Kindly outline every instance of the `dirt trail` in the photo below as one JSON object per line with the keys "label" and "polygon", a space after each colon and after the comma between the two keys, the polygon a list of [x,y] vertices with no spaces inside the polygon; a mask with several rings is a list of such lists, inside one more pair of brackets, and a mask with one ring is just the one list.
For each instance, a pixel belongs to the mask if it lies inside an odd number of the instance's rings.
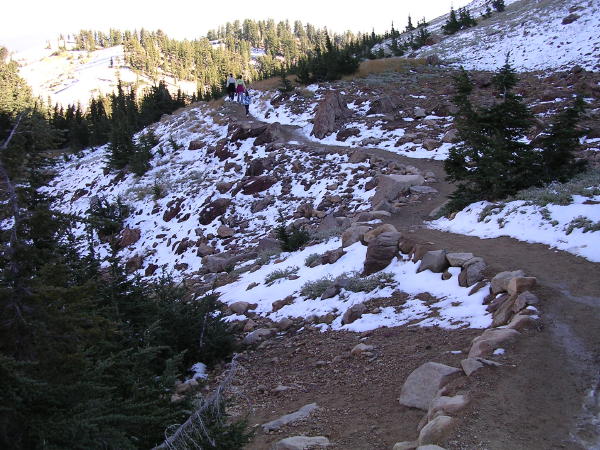
{"label": "dirt trail", "polygon": [[[426,228],[424,222],[432,210],[443,203],[453,187],[444,180],[443,162],[409,158],[376,148],[363,148],[370,155],[432,171],[437,175],[438,182],[430,185],[438,190],[439,194],[425,199],[421,203],[409,205],[387,221],[417,240],[432,242],[440,248],[457,251],[468,251],[484,258],[493,273],[505,270],[524,269],[528,275],[537,277],[539,286],[535,291],[542,300],[539,330],[522,339],[509,356],[514,367],[507,365],[486,373],[484,377],[473,377],[475,399],[463,414],[459,426],[445,445],[449,449],[600,449],[600,264],[539,244],[531,244],[505,237],[486,239],[443,232]],[[309,140],[293,126],[283,126],[281,141],[286,142],[293,140],[330,152],[354,152],[355,148],[319,144]],[[240,117],[236,110],[233,115],[245,122],[260,123],[257,119]]]}

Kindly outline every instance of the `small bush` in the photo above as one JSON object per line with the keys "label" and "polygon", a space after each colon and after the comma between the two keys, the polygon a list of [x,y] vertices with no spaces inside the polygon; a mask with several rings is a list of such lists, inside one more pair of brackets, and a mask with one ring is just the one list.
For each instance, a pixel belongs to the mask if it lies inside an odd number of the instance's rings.
{"label": "small bush", "polygon": [[578,228],[582,229],[583,233],[590,232],[600,231],[600,221],[594,222],[586,217],[582,216],[578,216],[570,222],[564,232],[568,235],[571,234],[574,229]]}
{"label": "small bush", "polygon": [[304,262],[305,266],[310,267],[312,263],[318,260],[320,260],[321,256],[320,254],[314,253],[306,257]]}
{"label": "small bush", "polygon": [[328,240],[332,237],[340,237],[344,230],[340,227],[335,227],[330,229],[318,231],[311,233],[311,240],[318,242],[324,242]]}
{"label": "small bush", "polygon": [[486,205],[483,210],[479,213],[478,218],[478,222],[482,222],[485,219],[490,215],[501,212],[504,208],[504,204],[491,203],[493,204]]}
{"label": "small bush", "polygon": [[265,278],[265,284],[269,285],[278,279],[285,278],[295,273],[300,269],[296,266],[291,266],[284,269],[279,269],[272,272],[268,274]]}
{"label": "small bush", "polygon": [[310,241],[310,235],[307,231],[300,228],[293,224],[288,231],[288,229],[285,224],[285,219],[280,211],[278,220],[279,224],[275,229],[277,238],[280,242],[281,250],[288,252],[292,252],[297,250]]}
{"label": "small bush", "polygon": [[92,229],[96,230],[101,237],[111,236],[121,231],[124,221],[129,214],[129,207],[123,203],[119,196],[115,202],[110,202],[105,198],[96,197],[92,198],[88,212],[88,222]]}
{"label": "small bush", "polygon": [[262,266],[263,265],[267,264],[271,261],[272,257],[280,254],[282,250],[276,249],[266,249],[268,250],[261,251],[258,255],[255,261],[255,263]]}
{"label": "small bush", "polygon": [[377,273],[366,277],[362,277],[357,273],[353,273],[348,279],[348,283],[345,288],[347,290],[353,292],[370,292],[376,289],[386,287],[394,284],[394,274],[387,272]]}
{"label": "small bush", "polygon": [[307,282],[301,287],[300,294],[303,296],[311,299],[315,299],[321,297],[325,290],[334,284],[335,280],[329,276],[327,276],[320,279],[312,281]]}

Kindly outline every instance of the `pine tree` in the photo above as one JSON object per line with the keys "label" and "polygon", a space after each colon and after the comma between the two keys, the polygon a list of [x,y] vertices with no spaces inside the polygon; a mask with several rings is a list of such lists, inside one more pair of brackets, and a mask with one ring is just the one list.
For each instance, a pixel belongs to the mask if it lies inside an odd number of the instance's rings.
{"label": "pine tree", "polygon": [[504,0],[492,0],[492,5],[496,11],[501,12],[503,12],[505,9],[505,4]]}
{"label": "pine tree", "polygon": [[465,7],[459,9],[459,16],[458,21],[460,25],[460,29],[464,29],[472,27],[477,25],[477,24],[476,20],[472,17],[469,10]]}
{"label": "pine tree", "polygon": [[458,20],[455,11],[453,7],[451,7],[449,18],[446,22],[442,27],[444,34],[450,35],[455,33],[461,29],[461,25]]}
{"label": "pine tree", "polygon": [[410,32],[414,30],[415,28],[412,23],[412,20],[410,14],[408,17],[408,21],[407,25],[405,29],[405,32]]}

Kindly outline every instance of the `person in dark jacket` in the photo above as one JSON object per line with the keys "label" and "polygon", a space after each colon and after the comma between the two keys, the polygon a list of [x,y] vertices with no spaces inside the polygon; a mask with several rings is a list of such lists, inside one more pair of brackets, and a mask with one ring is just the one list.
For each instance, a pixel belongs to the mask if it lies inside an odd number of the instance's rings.
{"label": "person in dark jacket", "polygon": [[228,96],[230,101],[233,101],[236,89],[236,80],[232,73],[230,73],[227,79],[227,90]]}

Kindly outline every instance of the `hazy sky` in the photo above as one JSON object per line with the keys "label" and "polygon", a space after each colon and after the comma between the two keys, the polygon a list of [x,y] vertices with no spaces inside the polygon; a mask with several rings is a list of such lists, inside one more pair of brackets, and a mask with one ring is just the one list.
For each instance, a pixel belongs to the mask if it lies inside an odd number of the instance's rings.
{"label": "hazy sky", "polygon": [[205,35],[208,30],[226,22],[245,18],[262,19],[266,18],[300,20],[335,31],[370,31],[373,27],[378,33],[390,28],[392,19],[399,27],[405,26],[408,14],[412,16],[414,22],[421,17],[431,19],[448,11],[452,3],[455,8],[466,5],[470,0],[381,0],[377,1],[361,0],[334,1],[330,0],[278,0],[256,1],[223,0],[219,1],[155,0],[97,0],[93,1],[77,0],[11,0],[3,3],[0,27],[0,44],[9,46],[11,50],[21,50],[56,36],[59,32],[68,33],[82,29],[107,30],[111,27],[122,29],[145,28],[151,30],[160,28],[174,38],[193,38]]}

